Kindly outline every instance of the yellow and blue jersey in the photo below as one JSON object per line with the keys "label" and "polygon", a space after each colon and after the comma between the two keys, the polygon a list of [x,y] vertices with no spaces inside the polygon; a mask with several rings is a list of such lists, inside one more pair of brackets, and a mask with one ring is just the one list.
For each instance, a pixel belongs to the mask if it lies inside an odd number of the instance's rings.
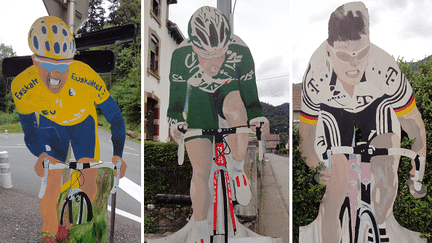
{"label": "yellow and blue jersey", "polygon": [[[42,152],[46,152],[62,162],[66,157],[69,140],[73,146],[75,158],[88,157],[100,160],[99,144],[97,134],[97,117],[95,105],[98,105],[112,126],[114,155],[121,156],[124,144],[125,134],[124,121],[117,104],[110,95],[101,77],[90,67],[86,64],[78,61],[73,61],[69,67],[68,79],[60,92],[56,94],[50,92],[44,84],[45,80],[41,80],[38,68],[34,65],[26,69],[13,80],[11,90],[25,135],[26,145],[35,156],[39,156]],[[39,125],[36,121],[35,112],[40,114]]]}

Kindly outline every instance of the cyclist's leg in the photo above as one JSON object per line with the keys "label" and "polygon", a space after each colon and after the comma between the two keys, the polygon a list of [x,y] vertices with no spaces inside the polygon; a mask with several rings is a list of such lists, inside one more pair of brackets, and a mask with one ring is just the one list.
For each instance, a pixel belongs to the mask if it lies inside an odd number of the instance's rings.
{"label": "cyclist's leg", "polygon": [[[59,225],[57,211],[57,206],[61,192],[61,180],[63,172],[62,170],[49,170],[48,172],[46,193],[40,201],[40,205],[41,215],[43,222],[42,232],[56,234],[58,230]],[[67,156],[69,145],[69,139],[66,131],[64,127],[55,123],[43,116],[40,116],[39,122],[39,126],[41,133],[42,140],[45,146],[46,151],[45,152],[59,161],[64,162]]]}
{"label": "cyclist's leg", "polygon": [[194,243],[209,242],[210,238],[207,216],[210,207],[211,197],[209,186],[209,177],[212,165],[213,149],[213,145],[210,139],[201,137],[189,140],[185,142],[186,149],[193,168],[190,189],[190,194],[193,207],[193,215],[195,222],[195,231],[196,233]]}
{"label": "cyclist's leg", "polygon": [[[252,197],[252,195],[248,179],[244,171],[244,163],[249,139],[249,134],[232,134],[228,135],[227,140],[229,147],[231,148],[233,160],[233,166],[230,175],[234,185],[235,193],[235,198],[239,204],[244,206],[248,205]],[[225,97],[223,104],[222,111],[229,127],[246,126],[247,124],[247,112],[238,90],[232,91]]]}
{"label": "cyclist's leg", "polygon": [[61,191],[61,184],[62,170],[49,170],[48,172],[46,192],[44,196],[40,201],[40,209],[43,222],[42,232],[46,232],[56,234],[59,226],[58,218],[57,213],[57,205]]}
{"label": "cyclist's leg", "polygon": [[[67,127],[67,129],[74,153],[75,157],[77,161],[82,158],[92,158],[99,162],[100,158],[99,145],[97,133],[97,128],[95,119],[91,116],[88,116],[84,121],[76,125]],[[98,171],[98,169],[86,169],[81,171],[84,179],[85,180],[81,181],[80,189],[86,193],[92,203],[93,203],[97,193],[97,186],[96,182]]]}
{"label": "cyclist's leg", "polygon": [[[340,242],[342,235],[340,220],[339,218],[340,212],[347,194],[349,182],[349,175],[347,157],[341,154],[336,154],[331,156],[331,170],[329,174],[327,168],[321,172],[320,183],[326,185],[326,191],[323,197],[322,203],[320,205],[321,225],[321,237],[323,243],[330,242]],[[322,110],[318,122],[315,138],[303,138],[306,139],[315,139],[317,153],[324,153],[329,149],[333,147],[344,146],[351,146],[354,132],[354,124],[350,113],[343,110],[323,105],[321,107]]]}
{"label": "cyclist's leg", "polygon": [[323,197],[319,210],[322,217],[321,221],[322,223],[322,242],[324,243],[339,242],[341,238],[341,231],[339,217],[341,206],[345,199],[348,188],[348,167],[346,155],[337,154],[332,156],[331,160],[332,162],[331,172],[329,175],[327,168],[324,172],[324,176],[331,178],[323,182],[326,187],[326,191]]}
{"label": "cyclist's leg", "polygon": [[185,143],[189,158],[191,162],[193,170],[192,175],[191,183],[190,192],[193,208],[193,216],[196,221],[206,220],[211,198],[209,187],[209,177],[211,169],[212,163],[213,151],[213,147],[212,143],[209,139],[205,138],[197,138],[189,140]]}
{"label": "cyclist's leg", "polygon": [[[379,224],[383,224],[392,211],[394,202],[397,194],[398,180],[397,170],[398,170],[400,156],[392,155],[394,156],[376,156],[371,159],[371,165],[372,205]],[[398,135],[391,133],[385,134],[379,135],[372,140],[371,145],[372,145],[378,148],[400,148],[400,139]]]}
{"label": "cyclist's leg", "polygon": [[[240,92],[237,90],[229,93],[225,98],[223,104],[222,111],[225,118],[227,122],[229,127],[243,126],[247,126],[247,114],[246,109],[240,95]],[[227,140],[227,141],[232,151],[232,155],[235,160],[239,161],[243,161],[245,158],[248,143],[249,139],[249,134],[229,134]]]}

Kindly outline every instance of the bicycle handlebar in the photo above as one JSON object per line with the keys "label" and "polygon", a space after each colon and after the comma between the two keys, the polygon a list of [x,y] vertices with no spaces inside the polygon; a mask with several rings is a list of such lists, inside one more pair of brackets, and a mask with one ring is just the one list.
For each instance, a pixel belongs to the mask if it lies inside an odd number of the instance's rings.
{"label": "bicycle handlebar", "polygon": [[360,155],[362,162],[370,162],[371,158],[375,156],[386,155],[399,155],[411,158],[415,161],[415,165],[416,169],[414,177],[410,178],[414,181],[414,186],[418,192],[421,188],[421,184],[423,177],[423,172],[425,168],[425,158],[422,156],[411,150],[402,148],[376,148],[373,146],[364,142],[360,142],[362,143],[358,143],[356,147],[344,146],[337,147],[333,147],[326,152],[327,160],[324,160],[324,164],[328,167],[329,174],[331,170],[331,154],[345,154],[347,155],[351,154]]}
{"label": "bicycle handlebar", "polygon": [[48,158],[44,158],[43,161],[44,173],[44,177],[42,178],[40,191],[39,192],[39,198],[42,199],[45,193],[47,184],[48,171],[56,169],[71,169],[79,171],[89,168],[109,168],[117,171],[116,175],[114,179],[114,183],[113,187],[110,192],[110,194],[114,194],[119,186],[119,179],[122,163],[120,159],[117,159],[117,164],[113,164],[112,162],[104,162],[82,163],[75,162],[65,163],[60,163],[52,164]]}
{"label": "bicycle handlebar", "polygon": [[[248,127],[236,127],[228,128],[206,129],[187,129],[189,130],[184,129],[183,125],[179,124],[177,127],[178,130],[184,134],[184,138],[178,141],[178,165],[182,165],[184,161],[184,139],[187,138],[196,136],[207,135],[215,136],[222,135],[234,134],[247,133],[255,133]],[[256,128],[256,133],[259,143],[259,156],[261,161],[264,153],[262,148],[264,148],[263,143],[264,140],[262,136],[261,128],[264,122],[260,122],[260,126]]]}

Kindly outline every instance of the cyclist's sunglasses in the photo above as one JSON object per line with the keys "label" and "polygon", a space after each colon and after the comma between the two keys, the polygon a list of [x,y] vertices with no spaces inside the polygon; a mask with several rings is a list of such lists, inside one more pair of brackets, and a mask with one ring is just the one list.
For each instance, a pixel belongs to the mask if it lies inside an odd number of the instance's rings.
{"label": "cyclist's sunglasses", "polygon": [[41,67],[49,72],[53,71],[55,69],[60,73],[65,71],[69,69],[69,64],[73,63],[71,61],[66,63],[54,63],[44,60],[40,60],[42,59],[35,58],[35,60],[41,63],[40,65]]}
{"label": "cyclist's sunglasses", "polygon": [[370,49],[370,45],[367,45],[363,48],[357,51],[353,52],[349,52],[340,50],[335,48],[330,45],[330,46],[338,59],[342,62],[346,63],[350,63],[355,57],[358,62],[359,62],[363,60],[367,55],[368,54]]}

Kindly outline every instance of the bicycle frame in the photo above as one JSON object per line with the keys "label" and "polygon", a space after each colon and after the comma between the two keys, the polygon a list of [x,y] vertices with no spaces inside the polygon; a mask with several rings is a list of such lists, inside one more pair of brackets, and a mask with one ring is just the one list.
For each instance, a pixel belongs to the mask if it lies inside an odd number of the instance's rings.
{"label": "bicycle frame", "polygon": [[[228,240],[229,232],[228,227],[228,207],[230,214],[234,236],[236,233],[237,227],[234,213],[231,188],[230,179],[227,169],[225,149],[226,149],[225,144],[224,137],[230,134],[249,133],[253,133],[252,129],[245,127],[224,128],[212,129],[193,129],[185,130],[181,125],[177,128],[183,133],[185,138],[204,135],[210,135],[214,137],[214,160],[216,167],[213,177],[213,235],[209,236],[212,243],[214,236],[220,235],[224,235],[226,243]],[[222,184],[222,190],[224,213],[224,232],[222,233],[218,231],[218,213],[217,215],[218,207],[218,202],[219,178]],[[179,164],[183,164],[184,148],[184,143],[182,140],[179,144],[179,149],[178,153],[179,159]],[[261,141],[261,131],[259,126],[256,133],[259,141]]]}

